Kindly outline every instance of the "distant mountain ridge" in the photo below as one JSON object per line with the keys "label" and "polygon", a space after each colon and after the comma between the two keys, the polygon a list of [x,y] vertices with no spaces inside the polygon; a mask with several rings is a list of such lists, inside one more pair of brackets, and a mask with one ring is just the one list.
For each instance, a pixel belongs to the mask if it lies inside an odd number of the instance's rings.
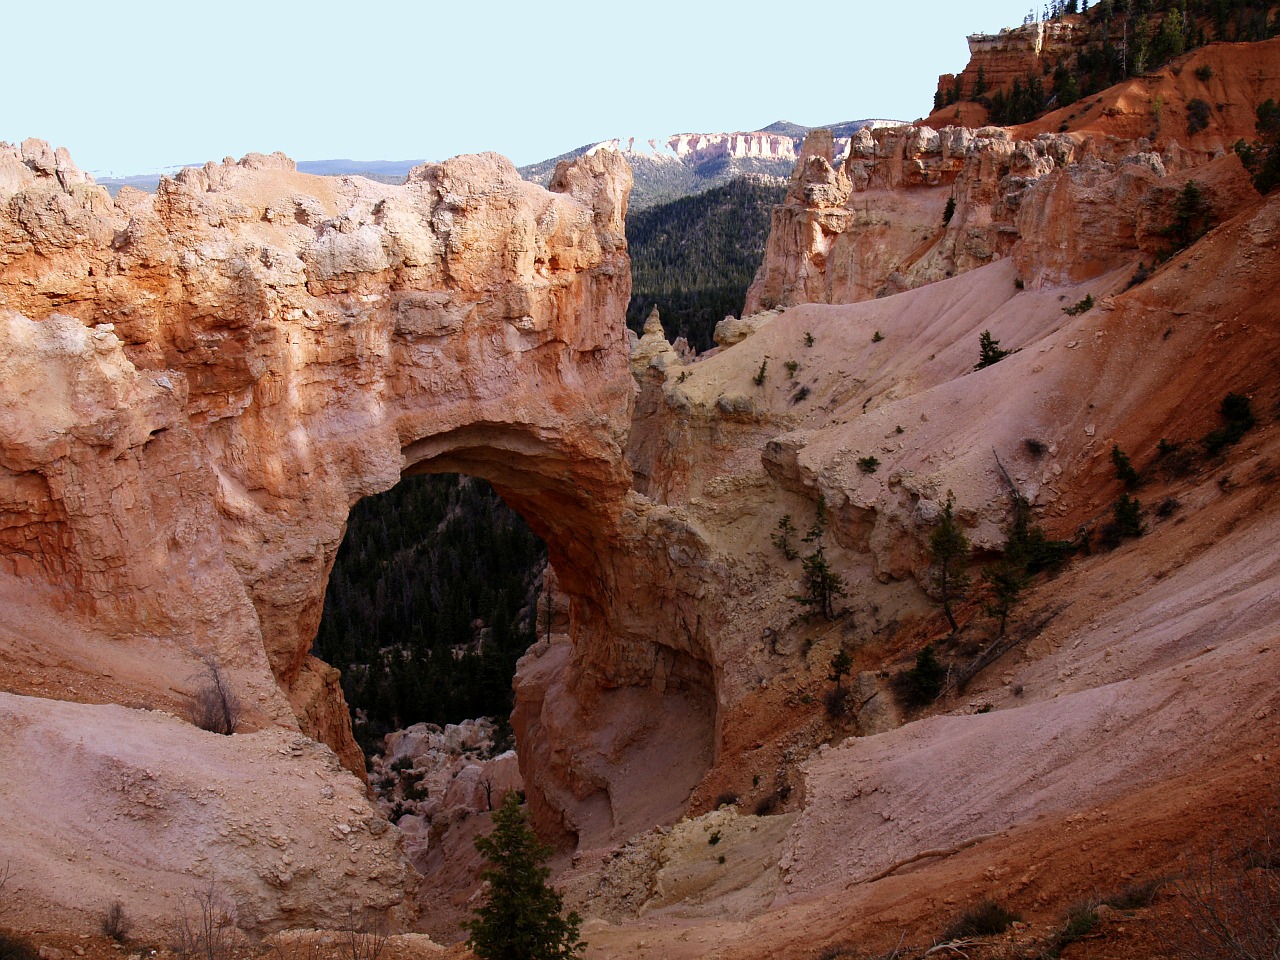
{"label": "distant mountain ridge", "polygon": [[[557,164],[599,149],[618,149],[631,163],[635,180],[631,197],[631,208],[639,210],[719,187],[746,173],[778,178],[789,178],[805,135],[815,128],[781,120],[760,129],[749,131],[668,134],[649,138],[633,136],[590,143],[554,157],[517,168],[525,179],[547,186]],[[387,183],[402,183],[411,169],[425,160],[372,160],[330,159],[297,161],[298,172],[329,176],[359,176]],[[873,118],[823,125],[835,134],[837,155],[847,148],[848,138],[861,128],[903,125],[903,121]],[[114,196],[123,185],[150,192],[156,189],[162,172],[95,179]],[[175,167],[163,172],[169,175],[182,167]]]}
{"label": "distant mountain ridge", "polygon": [[[599,149],[616,149],[625,155],[632,167],[635,180],[631,196],[631,208],[639,210],[718,187],[742,175],[755,174],[779,178],[788,178],[797,159],[804,136],[815,128],[785,121],[777,121],[758,130],[748,131],[673,134],[648,138],[632,136],[585,145],[555,157],[518,168],[525,179],[547,185],[557,164],[563,160],[570,160]],[[874,118],[824,125],[836,135],[838,155],[847,146],[848,138],[862,127],[902,126],[903,121]]]}
{"label": "distant mountain ridge", "polygon": [[[410,170],[425,160],[376,160],[366,161],[346,159],[296,161],[298,172],[328,176],[359,176],[385,183],[399,184],[404,182]],[[203,166],[203,164],[188,164],[165,169],[161,172],[116,177],[98,176],[94,181],[107,189],[111,196],[115,196],[123,186],[127,186],[148,192],[155,192],[161,176],[171,176],[185,166]]]}

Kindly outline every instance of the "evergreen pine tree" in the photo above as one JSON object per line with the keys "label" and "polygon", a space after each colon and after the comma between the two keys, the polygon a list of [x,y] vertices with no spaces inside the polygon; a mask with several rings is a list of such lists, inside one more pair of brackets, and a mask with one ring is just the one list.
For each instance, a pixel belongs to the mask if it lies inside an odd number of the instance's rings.
{"label": "evergreen pine tree", "polygon": [[466,945],[482,960],[560,960],[578,957],[586,944],[577,936],[581,919],[575,912],[562,915],[563,903],[560,894],[546,883],[551,871],[544,864],[552,850],[539,842],[527,822],[516,792],[507,792],[500,808],[493,814],[494,829],[489,835],[475,838],[474,845],[491,865],[480,876],[489,885],[486,901],[474,911],[475,917],[466,924],[471,932]]}
{"label": "evergreen pine tree", "polygon": [[951,608],[951,598],[962,592],[968,581],[964,568],[969,552],[970,544],[960,525],[953,516],[954,497],[949,493],[942,515],[930,538],[930,553],[933,564],[937,566],[936,582],[940,595],[943,610],[953,633],[959,629]]}
{"label": "evergreen pine tree", "polygon": [[791,598],[809,607],[811,612],[830,620],[834,619],[834,600],[846,594],[843,578],[833,571],[825,557],[823,539],[826,523],[825,497],[820,494],[813,526],[804,538],[804,542],[815,544],[812,552],[802,559],[802,575],[801,582],[804,592]]}
{"label": "evergreen pine tree", "polygon": [[989,330],[984,330],[980,336],[980,358],[974,369],[979,370],[998,362],[1008,356],[1014,351],[1000,348],[999,341],[994,338]]}
{"label": "evergreen pine tree", "polygon": [[1027,583],[1026,573],[1017,563],[1006,560],[984,570],[982,576],[992,592],[983,609],[988,615],[999,619],[999,636],[1003,637],[1006,631],[1007,620]]}

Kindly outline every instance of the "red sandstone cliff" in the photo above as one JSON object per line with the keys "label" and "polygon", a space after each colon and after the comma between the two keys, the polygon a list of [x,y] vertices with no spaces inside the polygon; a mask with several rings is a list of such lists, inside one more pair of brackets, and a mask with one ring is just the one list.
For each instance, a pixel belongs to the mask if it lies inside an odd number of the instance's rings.
{"label": "red sandstone cliff", "polygon": [[[805,302],[847,303],[890,294],[943,279],[1003,257],[1016,257],[1022,281],[1082,279],[1106,272],[1135,255],[1151,261],[1169,246],[1163,232],[1173,217],[1172,196],[1190,176],[1209,180],[1216,221],[1227,219],[1255,196],[1242,167],[1231,158],[1218,159],[1237,138],[1253,135],[1253,103],[1280,96],[1280,76],[1265,69],[1280,50],[1280,39],[1257,44],[1213,45],[1196,51],[1156,76],[1125,82],[1094,99],[1017,128],[910,127],[863,131],[853,138],[847,158],[834,158],[830,144],[815,134],[806,148],[784,203],[775,210],[766,255],[747,297],[744,314]],[[1203,82],[1196,78],[1197,67],[1208,67],[1244,93],[1229,100],[1205,129],[1189,136],[1177,122]],[[1069,247],[1047,241],[1054,234],[1070,241]]]}

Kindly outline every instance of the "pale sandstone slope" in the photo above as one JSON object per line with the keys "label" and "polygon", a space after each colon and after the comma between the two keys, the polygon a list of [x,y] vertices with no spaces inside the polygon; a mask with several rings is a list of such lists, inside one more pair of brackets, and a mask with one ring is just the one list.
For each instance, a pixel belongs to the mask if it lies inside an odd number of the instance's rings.
{"label": "pale sandstone slope", "polygon": [[[1270,545],[1277,536],[1275,386],[1268,373],[1278,358],[1273,277],[1280,268],[1280,198],[1271,197],[1211,233],[1137,287],[1121,293],[1130,270],[1076,287],[1017,292],[1008,260],[895,297],[848,306],[804,305],[778,313],[749,338],[711,358],[645,380],[663,393],[641,431],[663,424],[670,437],[752,430],[766,473],[728,449],[713,461],[671,458],[665,469],[693,480],[665,486],[736,576],[755,577],[753,593],[721,632],[723,718],[720,760],[698,796],[703,804],[730,787],[749,810],[774,784],[774,764],[832,737],[797,773],[798,817],[774,855],[773,903],[741,911],[742,894],[716,887],[734,862],[759,876],[759,845],[694,846],[680,853],[661,841],[635,877],[603,860],[597,881],[573,880],[584,907],[599,901],[614,872],[648,892],[629,910],[600,906],[594,955],[687,956],[807,957],[826,942],[888,951],[903,933],[925,945],[963,904],[994,895],[1049,925],[1069,902],[1175,868],[1175,857],[1242,817],[1274,770],[1280,569]],[[1116,442],[1146,468],[1161,437],[1192,443],[1217,425],[1216,403],[1229,390],[1250,394],[1263,423],[1227,454],[1180,477],[1154,469],[1139,495],[1149,507],[1172,495],[1182,504],[1165,519],[1148,513],[1148,535],[1111,553],[1076,559],[1059,577],[1036,584],[1014,622],[1020,645],[929,718],[872,736],[851,738],[796,708],[796,693],[829,690],[828,661],[842,643],[865,668],[908,662],[921,642],[946,633],[936,614],[896,637],[887,620],[929,610],[910,598],[928,572],[924,544],[946,490],[953,490],[977,546],[993,551],[1002,543],[1009,498],[993,458],[997,453],[1054,536],[1103,520],[1119,490],[1108,453]],[[804,528],[820,490],[834,515],[829,556],[848,581],[852,616],[837,630],[811,632],[808,654],[786,622],[799,572],[767,544],[784,509]],[[983,371],[973,371],[979,331],[988,328],[1020,352]],[[675,868],[695,878],[678,906],[658,895],[657,877]],[[1088,290],[1099,306],[1076,318],[1062,312]],[[993,633],[971,607],[967,635],[981,643]],[[882,461],[875,474],[862,473],[854,461],[871,452]],[[777,368],[792,357],[801,363],[794,381]],[[761,642],[762,625],[777,631],[781,644]],[[1038,458],[1023,443],[1029,437],[1045,444]],[[751,383],[766,358],[765,384]]]}
{"label": "pale sandstone slope", "polygon": [[121,900],[143,936],[167,936],[166,926],[209,882],[238,906],[238,925],[253,932],[319,924],[339,928],[351,913],[386,915],[395,923],[412,917],[405,900],[419,881],[404,861],[401,836],[366,799],[361,783],[343,771],[334,752],[295,732],[279,728],[226,737],[200,730],[170,715],[107,704],[89,705],[0,693],[0,796],[6,827],[0,841],[0,861],[13,867],[5,920],[10,925],[93,931],[110,902]]}

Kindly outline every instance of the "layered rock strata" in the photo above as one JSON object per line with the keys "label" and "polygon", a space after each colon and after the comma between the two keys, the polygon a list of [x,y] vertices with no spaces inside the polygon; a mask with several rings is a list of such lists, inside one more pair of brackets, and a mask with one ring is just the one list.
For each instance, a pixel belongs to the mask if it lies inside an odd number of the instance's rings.
{"label": "layered rock strata", "polygon": [[[558,716],[660,715],[666,695],[679,695],[691,730],[682,769],[655,807],[664,818],[677,811],[709,760],[715,681],[694,596],[708,578],[697,531],[632,492],[623,453],[633,403],[623,318],[631,284],[623,230],[630,176],[617,152],[603,150],[560,167],[549,191],[522,181],[507,160],[492,153],[418,167],[403,186],[301,175],[284,155],[256,156],[183,171],[150,196],[124,189],[114,202],[60,152],[32,140],[0,152],[0,321],[5,328],[0,423],[0,587],[56,614],[57,625],[32,640],[27,671],[5,676],[9,689],[59,689],[61,697],[188,708],[209,659],[218,663],[246,704],[242,730],[284,725],[332,745],[349,769],[363,775],[335,671],[309,656],[330,568],[351,504],[415,471],[461,471],[488,479],[546,541],[571,608],[572,651],[547,694],[563,704]],[[533,743],[549,722],[526,710],[532,770],[567,770],[531,793],[540,820],[575,836],[582,827],[570,807],[588,803],[597,831],[624,829],[609,792],[624,750],[602,744],[564,759],[560,746]],[[653,731],[626,729],[626,746],[648,743]],[[120,671],[123,660],[153,663],[153,670]],[[76,634],[95,638],[77,650]]]}
{"label": "layered rock strata", "polygon": [[1052,88],[1051,70],[1058,62],[1071,59],[1091,38],[1086,18],[1081,15],[1069,15],[1056,20],[1035,22],[1001,30],[996,34],[974,34],[966,37],[971,58],[961,74],[941,74],[938,81],[937,93],[946,100],[958,87],[962,97],[992,96],[998,92],[1009,93],[1015,80],[1025,84],[1029,76],[1039,78]]}
{"label": "layered rock strata", "polygon": [[[853,137],[847,158],[837,164],[830,136],[820,131],[809,136],[784,202],[775,209],[764,259],[747,296],[743,315],[800,303],[849,303],[893,294],[950,277],[998,259],[1015,256],[1023,283],[1076,282],[1098,276],[1136,256],[1150,261],[1168,254],[1170,225],[1176,218],[1176,195],[1193,171],[1217,154],[1190,153],[1173,143],[1158,153],[1150,142],[1079,133],[1046,133],[1020,140],[1008,128],[902,127],[860,132]],[[1222,158],[1211,201],[1213,220],[1227,219],[1255,197],[1244,169],[1232,158]]]}

